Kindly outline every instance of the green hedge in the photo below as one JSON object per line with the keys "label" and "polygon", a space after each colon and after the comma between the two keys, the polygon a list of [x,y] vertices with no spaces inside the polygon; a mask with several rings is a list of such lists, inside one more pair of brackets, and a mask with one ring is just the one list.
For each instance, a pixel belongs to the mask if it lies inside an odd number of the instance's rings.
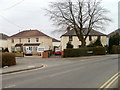
{"label": "green hedge", "polygon": [[11,53],[1,53],[0,56],[0,63],[1,63],[0,67],[9,66],[16,65],[16,63],[15,54]]}
{"label": "green hedge", "polygon": [[111,53],[114,54],[120,54],[120,46],[114,45],[112,47]]}
{"label": "green hedge", "polygon": [[106,53],[106,48],[100,46],[96,46],[96,48],[95,46],[93,50],[94,54],[95,55],[105,55]]}
{"label": "green hedge", "polygon": [[88,47],[75,49],[64,49],[64,53],[63,57],[76,57],[85,56],[98,55],[105,55],[106,53],[106,52],[105,48],[101,46],[96,46],[98,47]]}

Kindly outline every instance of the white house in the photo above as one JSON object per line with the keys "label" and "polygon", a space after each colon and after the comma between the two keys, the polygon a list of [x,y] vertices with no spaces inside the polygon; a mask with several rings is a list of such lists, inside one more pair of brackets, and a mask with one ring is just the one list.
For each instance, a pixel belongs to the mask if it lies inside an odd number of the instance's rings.
{"label": "white house", "polygon": [[[62,52],[65,48],[66,49],[67,44],[70,40],[71,42],[71,43],[74,47],[72,48],[79,48],[80,44],[81,46],[81,40],[80,42],[76,34],[75,30],[71,29],[73,30],[67,30],[67,32],[61,36],[61,46]],[[97,39],[99,37],[103,46],[107,45],[107,35],[95,30],[91,30],[91,31],[88,36],[86,40],[86,45],[88,45],[92,42],[95,42]],[[84,33],[82,34],[87,35],[85,34],[89,31],[86,29],[84,29]]]}

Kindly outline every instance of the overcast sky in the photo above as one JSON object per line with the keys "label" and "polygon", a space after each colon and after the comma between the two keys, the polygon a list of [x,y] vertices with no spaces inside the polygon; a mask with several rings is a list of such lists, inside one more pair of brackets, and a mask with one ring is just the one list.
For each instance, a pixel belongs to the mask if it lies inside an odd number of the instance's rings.
{"label": "overcast sky", "polygon": [[[48,16],[45,16],[45,10],[44,12],[43,8],[48,8],[49,2],[53,2],[57,0],[0,0],[0,32],[6,34],[10,36],[11,35],[18,33],[20,31],[33,29],[37,29],[40,30],[45,33],[51,36],[59,39],[59,35],[55,34],[57,35],[50,33],[54,30],[58,28],[52,25],[52,21],[50,21]],[[102,32],[106,34],[107,34],[117,29],[118,27],[118,1],[120,0],[103,0],[102,6],[110,11],[110,13],[106,15],[113,20],[112,21],[107,27],[106,25],[106,31],[100,31]]]}

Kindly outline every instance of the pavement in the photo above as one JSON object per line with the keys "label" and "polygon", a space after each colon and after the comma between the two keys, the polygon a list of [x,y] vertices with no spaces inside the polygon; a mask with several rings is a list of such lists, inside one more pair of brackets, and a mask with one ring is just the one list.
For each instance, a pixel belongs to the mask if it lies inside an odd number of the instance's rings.
{"label": "pavement", "polygon": [[[56,57],[54,58],[46,58],[48,59],[42,58],[44,59],[28,57],[22,58],[17,58],[17,62],[24,64],[26,63],[30,65],[35,64],[41,64],[46,65],[48,66],[42,69],[39,69],[23,72],[7,74],[3,74],[2,77],[2,88],[98,88],[102,86],[106,86],[106,82],[110,81],[111,77],[113,77],[118,71],[118,55],[104,55],[102,56],[97,56],[83,57],[65,58]],[[111,84],[111,82],[109,82],[107,85],[108,86],[112,85]],[[113,81],[114,81],[116,77],[111,80]],[[118,84],[114,83],[115,84],[117,84],[113,86],[115,86]]]}
{"label": "pavement", "polygon": [[[17,60],[16,59],[17,63],[17,64],[13,66],[8,66],[10,67],[6,66],[2,68],[0,68],[0,74],[4,74],[16,72],[28,70],[39,68],[45,67],[44,66],[44,65],[40,63],[24,63],[24,60],[22,63]],[[17,57],[17,59],[18,59],[18,58]]]}

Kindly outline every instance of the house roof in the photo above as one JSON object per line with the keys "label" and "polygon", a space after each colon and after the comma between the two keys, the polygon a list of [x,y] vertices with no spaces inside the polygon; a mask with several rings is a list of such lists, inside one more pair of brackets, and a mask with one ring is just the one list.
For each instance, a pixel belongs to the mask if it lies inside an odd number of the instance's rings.
{"label": "house roof", "polygon": [[4,40],[8,40],[6,39],[10,36],[5,35],[7,34],[0,33],[0,39]]}
{"label": "house roof", "polygon": [[107,35],[110,36],[108,37],[115,35],[117,33],[119,33],[120,36],[120,28],[114,31]]}
{"label": "house roof", "polygon": [[12,38],[19,38],[30,37],[43,36],[49,37],[49,36],[45,34],[38,30],[24,30],[26,31],[22,31],[18,33],[11,36],[9,37]]}
{"label": "house roof", "polygon": [[[90,33],[89,32],[89,36],[107,36],[107,35],[100,32],[92,29]],[[69,32],[67,32],[61,36],[72,36],[70,35],[75,36],[76,36],[76,33],[74,29],[70,30]],[[88,31],[89,30],[84,28],[83,32],[84,30],[83,35],[86,35]]]}
{"label": "house roof", "polygon": [[60,42],[60,41],[54,38],[52,38],[52,42]]}

